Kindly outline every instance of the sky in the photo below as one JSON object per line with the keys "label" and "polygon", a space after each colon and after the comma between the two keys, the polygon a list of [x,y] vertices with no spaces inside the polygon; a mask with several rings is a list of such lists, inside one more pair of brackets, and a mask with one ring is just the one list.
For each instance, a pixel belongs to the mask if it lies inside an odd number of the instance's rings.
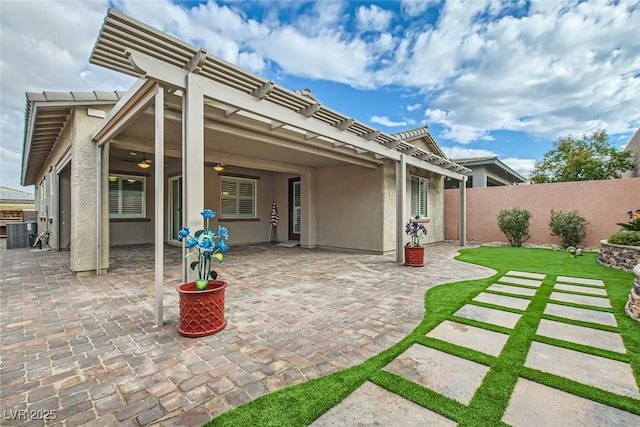
{"label": "sky", "polygon": [[152,0],[29,1],[0,0],[0,185],[21,189],[20,180],[24,125],[25,92],[57,91],[128,90],[134,82],[132,78],[87,62],[109,6],[170,34],[289,89],[308,89],[324,105],[390,134],[426,125],[448,158],[495,156],[525,177],[559,137],[584,135],[605,128],[613,146],[623,148],[640,126],[640,0],[590,1],[409,0],[376,2],[328,0],[316,2],[303,1],[237,0],[200,1]]}

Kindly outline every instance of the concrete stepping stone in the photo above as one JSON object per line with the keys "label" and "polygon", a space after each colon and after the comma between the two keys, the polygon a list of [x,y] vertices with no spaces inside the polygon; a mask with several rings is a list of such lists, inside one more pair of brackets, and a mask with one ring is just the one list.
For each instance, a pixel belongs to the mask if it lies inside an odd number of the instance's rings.
{"label": "concrete stepping stone", "polygon": [[425,425],[441,427],[455,427],[457,423],[393,393],[370,382],[366,382],[340,403],[328,411],[310,425],[316,427],[351,426],[412,426]]}
{"label": "concrete stepping stone", "polygon": [[599,279],[590,279],[574,277],[566,276],[558,276],[556,280],[559,282],[571,283],[576,284],[582,284],[605,287],[604,283]]}
{"label": "concrete stepping stone", "polygon": [[493,284],[486,289],[499,292],[508,293],[516,295],[531,296],[535,295],[536,289],[514,286],[498,284]]}
{"label": "concrete stepping stone", "polygon": [[542,280],[545,278],[545,274],[517,271],[513,270],[506,273],[507,276],[516,276],[528,278],[533,279],[537,279]]}
{"label": "concrete stepping stone", "polygon": [[550,299],[551,300],[566,302],[583,305],[590,306],[606,308],[612,308],[608,298],[592,296],[584,296],[580,295],[570,294],[559,292],[552,292]]}
{"label": "concrete stepping stone", "polygon": [[491,331],[476,327],[463,324],[456,322],[445,320],[425,336],[434,338],[464,347],[469,348],[498,357],[509,337],[508,335]]}
{"label": "concrete stepping stone", "polygon": [[526,310],[530,302],[530,300],[519,298],[488,293],[483,292],[472,299],[475,301],[482,302],[499,306],[508,307],[517,309],[522,310]]}
{"label": "concrete stepping stone", "polygon": [[561,426],[566,427],[601,426],[627,426],[640,425],[640,416],[590,400],[525,379],[519,378],[512,394],[508,405],[502,419],[504,423],[517,427]]}
{"label": "concrete stepping stone", "polygon": [[570,379],[578,382],[596,387],[616,394],[628,396],[636,399],[640,399],[640,392],[634,378],[630,364],[580,352],[533,341],[525,362],[526,367],[536,369]]}
{"label": "concrete stepping stone", "polygon": [[610,313],[583,308],[573,307],[550,303],[548,303],[545,309],[544,314],[552,315],[569,319],[606,325],[617,327],[617,323],[614,315]]}
{"label": "concrete stepping stone", "polygon": [[511,277],[503,276],[502,278],[498,279],[499,282],[506,283],[522,285],[535,287],[539,287],[542,283],[542,281],[540,280],[529,279],[523,278]]}
{"label": "concrete stepping stone", "polygon": [[583,286],[578,285],[560,284],[556,283],[553,289],[565,291],[579,292],[594,295],[607,296],[606,290],[603,288],[594,288]]}
{"label": "concrete stepping stone", "polygon": [[626,352],[621,336],[617,333],[606,331],[549,320],[542,319],[536,332],[539,335],[571,342],[621,353]]}
{"label": "concrete stepping stone", "polygon": [[467,304],[455,313],[453,314],[456,316],[474,320],[491,324],[508,328],[513,329],[521,316],[518,314],[490,308]]}
{"label": "concrete stepping stone", "polygon": [[[387,365],[384,369],[396,374],[464,404],[469,404],[476,390],[481,384],[483,379],[489,370],[489,367],[425,346],[415,344]],[[420,423],[414,425],[428,425],[428,423]],[[391,425],[398,425],[396,422]],[[389,425],[383,423],[379,425]]]}

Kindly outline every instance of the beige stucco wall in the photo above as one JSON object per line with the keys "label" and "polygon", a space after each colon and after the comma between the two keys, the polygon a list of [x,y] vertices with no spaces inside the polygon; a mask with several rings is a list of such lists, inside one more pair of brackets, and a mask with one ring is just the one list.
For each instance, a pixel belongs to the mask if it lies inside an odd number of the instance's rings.
{"label": "beige stucco wall", "polygon": [[317,178],[316,186],[317,192],[316,204],[317,208],[317,242],[319,246],[326,247],[346,248],[350,249],[377,252],[383,252],[383,234],[384,200],[382,196],[383,168],[371,169],[355,166],[342,166],[318,169]]}
{"label": "beige stucco wall", "polygon": [[[96,166],[97,162],[96,146],[91,139],[91,134],[103,119],[87,116],[87,109],[76,109],[72,113],[70,123],[72,140],[71,203],[71,219],[72,223],[71,232],[71,251],[70,264],[72,270],[78,272],[96,270],[96,248],[97,188]],[[80,250],[73,250],[80,247]]]}
{"label": "beige stucco wall", "polygon": [[[563,211],[578,210],[589,222],[586,236],[581,245],[587,247],[599,247],[599,241],[621,228],[615,223],[628,221],[627,211],[640,207],[640,178],[627,179],[541,184],[467,189],[467,240],[478,242],[506,242],[506,237],[500,231],[497,224],[497,215],[500,210],[517,207],[529,210],[532,214],[530,225],[530,238],[526,243],[551,244],[559,244],[559,238],[551,235],[549,228],[550,210]],[[446,221],[445,240],[458,240],[459,206],[459,189],[445,190],[445,207]]]}

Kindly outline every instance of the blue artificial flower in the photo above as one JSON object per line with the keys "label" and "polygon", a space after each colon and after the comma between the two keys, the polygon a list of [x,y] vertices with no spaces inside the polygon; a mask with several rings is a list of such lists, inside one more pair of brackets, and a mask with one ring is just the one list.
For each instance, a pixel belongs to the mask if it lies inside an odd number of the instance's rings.
{"label": "blue artificial flower", "polygon": [[228,250],[229,248],[228,244],[223,240],[222,240],[218,243],[218,247],[220,251],[224,252]]}
{"label": "blue artificial flower", "polygon": [[212,250],[215,249],[215,241],[207,235],[203,234],[200,239],[198,243],[199,248],[202,250],[207,252]]}
{"label": "blue artificial flower", "polygon": [[223,239],[227,240],[229,237],[228,230],[226,227],[222,226],[218,226],[218,233]]}
{"label": "blue artificial flower", "polygon": [[215,217],[215,212],[209,209],[204,209],[201,213],[202,216],[206,219],[210,219]]}
{"label": "blue artificial flower", "polygon": [[213,239],[217,238],[216,237],[216,234],[211,230],[206,230],[204,234]]}
{"label": "blue artificial flower", "polygon": [[190,237],[189,237],[185,245],[186,248],[191,248],[196,246],[197,245],[197,241],[194,239]]}
{"label": "blue artificial flower", "polygon": [[184,226],[179,232],[177,236],[179,240],[181,240],[189,235],[190,233],[191,232],[189,227],[188,226]]}

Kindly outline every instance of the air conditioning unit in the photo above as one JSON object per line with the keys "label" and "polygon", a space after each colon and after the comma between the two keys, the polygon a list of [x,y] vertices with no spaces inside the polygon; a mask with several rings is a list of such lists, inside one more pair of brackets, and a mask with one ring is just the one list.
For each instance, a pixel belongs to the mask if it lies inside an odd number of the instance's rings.
{"label": "air conditioning unit", "polygon": [[26,248],[29,246],[29,237],[28,230],[26,222],[15,222],[13,223],[7,223],[7,249],[11,249]]}

